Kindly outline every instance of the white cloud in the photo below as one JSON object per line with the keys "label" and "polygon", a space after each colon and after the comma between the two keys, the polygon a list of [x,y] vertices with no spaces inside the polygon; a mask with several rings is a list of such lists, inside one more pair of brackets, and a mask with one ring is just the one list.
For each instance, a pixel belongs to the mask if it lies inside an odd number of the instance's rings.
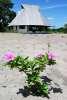
{"label": "white cloud", "polygon": [[54,20],[56,18],[52,17],[48,17],[48,20]]}
{"label": "white cloud", "polygon": [[67,17],[64,17],[64,19],[67,19]]}
{"label": "white cloud", "polygon": [[55,5],[42,8],[41,7],[42,10],[51,9],[58,8],[67,7],[67,4],[62,4],[64,5]]}

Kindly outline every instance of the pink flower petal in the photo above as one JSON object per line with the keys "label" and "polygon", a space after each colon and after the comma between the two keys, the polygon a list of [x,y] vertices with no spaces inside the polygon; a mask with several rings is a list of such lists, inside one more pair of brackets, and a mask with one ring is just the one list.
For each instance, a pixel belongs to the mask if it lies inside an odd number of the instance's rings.
{"label": "pink flower petal", "polygon": [[12,51],[11,53],[10,51],[6,53],[4,57],[6,59],[4,60],[10,61],[14,59],[14,55]]}
{"label": "pink flower petal", "polygon": [[38,52],[34,55],[39,58],[43,56],[44,54],[44,53],[40,51],[41,52]]}
{"label": "pink flower petal", "polygon": [[54,59],[52,60],[56,59],[56,53],[52,52],[48,52],[48,58],[50,59]]}

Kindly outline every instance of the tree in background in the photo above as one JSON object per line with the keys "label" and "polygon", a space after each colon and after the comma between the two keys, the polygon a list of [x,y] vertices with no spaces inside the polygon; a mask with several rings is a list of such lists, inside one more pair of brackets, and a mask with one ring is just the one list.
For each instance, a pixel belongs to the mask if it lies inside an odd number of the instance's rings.
{"label": "tree in background", "polygon": [[57,32],[66,33],[67,33],[67,24],[64,24],[64,26],[57,29],[56,28]]}
{"label": "tree in background", "polygon": [[13,10],[12,12],[13,4],[11,1],[12,0],[0,0],[0,31],[6,31],[8,25],[16,15],[16,14]]}
{"label": "tree in background", "polygon": [[64,27],[64,33],[67,33],[67,24],[65,24]]}

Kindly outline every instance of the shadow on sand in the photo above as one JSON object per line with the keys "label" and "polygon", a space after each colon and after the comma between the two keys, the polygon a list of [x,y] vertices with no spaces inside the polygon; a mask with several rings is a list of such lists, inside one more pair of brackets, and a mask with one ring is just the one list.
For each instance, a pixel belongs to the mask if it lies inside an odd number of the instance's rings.
{"label": "shadow on sand", "polygon": [[[46,76],[43,76],[41,77],[44,83],[45,81],[49,86],[50,87],[49,90],[49,95],[52,90],[54,94],[55,93],[63,93],[61,88],[60,88],[59,84],[55,83],[54,82],[54,87],[51,82],[53,81]],[[36,94],[30,92],[28,87],[26,86],[24,86],[24,89],[19,89],[19,92],[18,90],[17,95],[20,94],[22,94],[22,96],[26,97],[30,95],[37,96],[40,96],[45,97],[39,94],[38,94],[34,95]],[[49,99],[51,97],[48,96],[44,96],[47,97]]]}
{"label": "shadow on sand", "polygon": [[[41,77],[44,83],[45,81],[50,87],[49,92],[52,91],[54,92],[52,93],[63,93],[61,87],[60,89],[60,85],[57,83],[55,83],[50,79],[46,76],[43,76]],[[52,85],[52,83],[53,83],[53,84]]]}

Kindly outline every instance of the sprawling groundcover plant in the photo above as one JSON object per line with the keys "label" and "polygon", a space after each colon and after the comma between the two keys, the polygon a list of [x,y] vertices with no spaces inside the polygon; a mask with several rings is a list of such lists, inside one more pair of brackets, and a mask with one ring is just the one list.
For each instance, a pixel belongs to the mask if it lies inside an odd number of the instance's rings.
{"label": "sprawling groundcover plant", "polygon": [[39,52],[37,52],[35,58],[34,56],[31,60],[29,57],[16,56],[16,58],[12,52],[7,52],[4,57],[5,58],[7,62],[6,65],[7,65],[11,68],[13,69],[14,68],[18,68],[20,72],[21,71],[25,72],[25,73],[27,76],[27,80],[26,78],[27,84],[27,86],[30,92],[31,93],[35,95],[41,95],[48,96],[49,91],[48,86],[49,85],[45,82],[43,82],[40,76],[40,72],[41,72],[45,69],[46,65],[46,64],[51,65],[56,64],[55,55],[53,52],[47,52],[49,53],[45,52],[47,53]]}

